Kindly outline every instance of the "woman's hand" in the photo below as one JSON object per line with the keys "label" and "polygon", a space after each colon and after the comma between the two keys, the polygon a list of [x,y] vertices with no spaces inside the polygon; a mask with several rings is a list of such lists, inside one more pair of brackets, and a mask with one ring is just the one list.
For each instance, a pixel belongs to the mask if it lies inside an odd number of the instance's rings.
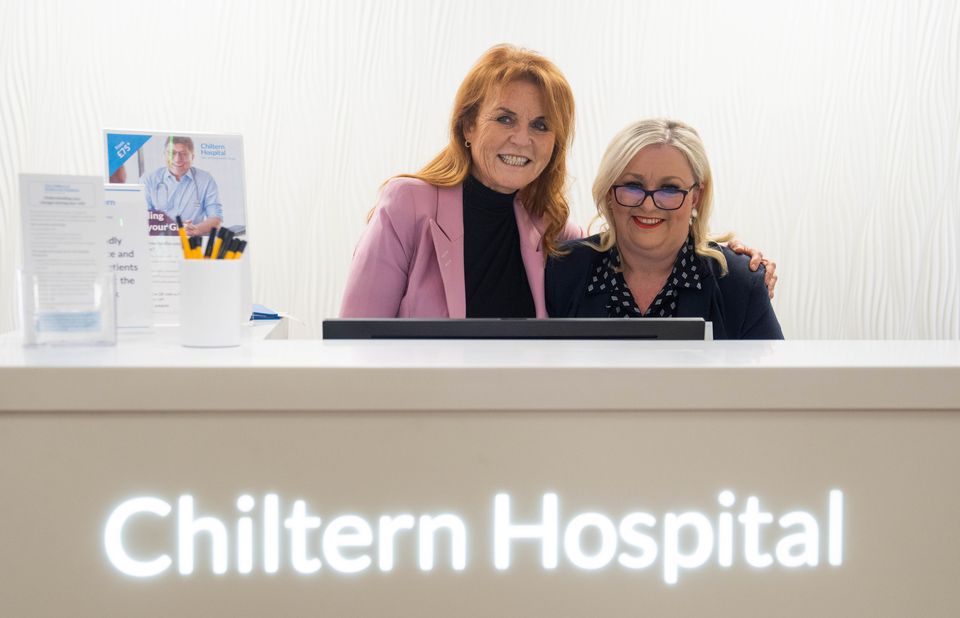
{"label": "woman's hand", "polygon": [[776,263],[768,259],[764,258],[761,251],[747,246],[737,239],[733,239],[727,243],[727,246],[736,253],[750,256],[749,269],[756,272],[761,264],[765,267],[765,277],[764,281],[767,287],[769,298],[773,299],[778,278],[776,274]]}

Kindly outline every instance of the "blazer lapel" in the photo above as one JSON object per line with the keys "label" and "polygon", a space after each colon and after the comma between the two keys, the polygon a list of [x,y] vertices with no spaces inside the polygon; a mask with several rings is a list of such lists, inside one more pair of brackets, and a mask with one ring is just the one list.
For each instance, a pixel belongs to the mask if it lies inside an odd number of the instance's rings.
{"label": "blazer lapel", "polygon": [[518,193],[514,201],[514,209],[518,227],[521,245],[521,253],[535,307],[537,318],[543,318],[547,317],[544,288],[544,272],[545,264],[541,246],[543,232],[540,221],[535,221],[525,209],[520,201]]}
{"label": "blazer lapel", "polygon": [[449,318],[464,318],[466,309],[464,271],[462,187],[458,186],[438,189],[436,218],[430,221],[430,230],[443,284]]}
{"label": "blazer lapel", "polygon": [[676,317],[703,317],[706,321],[713,321],[713,339],[721,339],[727,337],[723,328],[723,312],[717,301],[720,294],[710,260],[700,259],[705,264],[704,275],[701,279],[701,289],[684,289],[680,291],[677,309]]}
{"label": "blazer lapel", "polygon": [[676,316],[679,317],[701,317],[710,315],[713,288],[712,279],[701,280],[701,289],[684,289],[680,290]]}

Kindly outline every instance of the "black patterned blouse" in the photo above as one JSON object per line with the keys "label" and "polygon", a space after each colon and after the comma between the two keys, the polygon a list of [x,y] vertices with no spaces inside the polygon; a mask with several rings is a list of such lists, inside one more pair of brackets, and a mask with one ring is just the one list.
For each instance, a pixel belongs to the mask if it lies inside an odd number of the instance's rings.
{"label": "black patterned blouse", "polygon": [[611,248],[586,286],[588,295],[609,294],[609,301],[607,305],[608,317],[675,317],[679,290],[688,288],[701,289],[700,276],[702,265],[699,257],[695,254],[692,238],[688,236],[687,241],[678,253],[675,263],[666,283],[657,295],[645,313],[641,312],[623,277],[620,254],[616,247]]}

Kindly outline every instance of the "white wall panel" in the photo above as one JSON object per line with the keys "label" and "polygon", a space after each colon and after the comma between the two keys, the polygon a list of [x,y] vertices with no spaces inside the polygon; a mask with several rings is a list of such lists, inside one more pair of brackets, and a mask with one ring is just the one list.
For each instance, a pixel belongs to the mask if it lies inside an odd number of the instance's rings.
{"label": "white wall panel", "polygon": [[633,1],[339,2],[2,1],[0,15],[0,332],[15,325],[14,279],[19,221],[16,176],[20,172],[102,174],[102,126],[243,133],[245,137],[255,298],[305,320],[295,335],[318,336],[322,318],[336,314],[352,250],[380,183],[392,174],[415,170],[443,145],[451,98],[467,69],[487,47],[505,41],[539,50],[555,60],[573,84],[578,106],[577,135],[571,159],[571,195],[576,219],[586,225],[594,212],[588,189],[606,141],[623,125],[642,116],[665,115],[688,121],[702,131],[717,180],[717,231],[730,229],[777,260],[781,279],[775,305],[788,338],[960,338],[960,4],[949,0],[906,2],[864,0],[787,2]]}

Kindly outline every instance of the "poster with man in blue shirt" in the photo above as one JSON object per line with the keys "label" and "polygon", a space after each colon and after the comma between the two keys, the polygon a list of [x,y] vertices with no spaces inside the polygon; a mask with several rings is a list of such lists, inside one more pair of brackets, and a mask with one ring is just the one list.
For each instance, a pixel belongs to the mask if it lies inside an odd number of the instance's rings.
{"label": "poster with man in blue shirt", "polygon": [[150,237],[177,236],[176,217],[182,218],[188,236],[206,236],[211,229],[222,226],[241,236],[246,230],[245,204],[246,200],[243,167],[243,137],[236,134],[208,134],[176,131],[156,132],[129,130],[105,130],[106,162],[105,178],[112,184],[143,184],[144,198],[149,212],[148,222]]}
{"label": "poster with man in blue shirt", "polygon": [[210,173],[193,166],[195,152],[193,139],[186,136],[169,136],[165,142],[167,165],[144,175],[139,182],[145,186],[145,196],[149,210],[161,212],[170,219],[181,217],[188,236],[205,235],[213,228],[219,227],[223,221],[223,210],[216,181]]}

